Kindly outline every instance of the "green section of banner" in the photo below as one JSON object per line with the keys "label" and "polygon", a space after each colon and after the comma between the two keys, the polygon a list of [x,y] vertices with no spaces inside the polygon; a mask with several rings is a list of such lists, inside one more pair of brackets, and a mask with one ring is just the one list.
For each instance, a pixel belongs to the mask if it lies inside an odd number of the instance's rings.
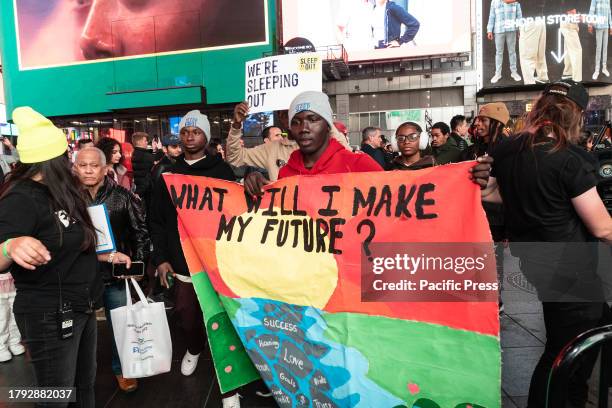
{"label": "green section of banner", "polygon": [[232,298],[221,295],[220,296],[221,300],[230,318],[231,319],[235,318],[236,315],[241,306],[239,302],[238,302]]}
{"label": "green section of banner", "polygon": [[192,276],[193,283],[203,314],[210,348],[221,392],[226,393],[260,378],[259,374],[253,365],[229,318],[228,314],[225,310],[206,273],[200,272]]}
{"label": "green section of banner", "polygon": [[500,344],[499,338],[433,324],[360,314],[346,313],[322,314],[328,326],[325,335],[331,340],[356,349],[363,354],[369,364],[368,377],[383,388],[406,401],[409,408],[418,400],[425,398],[433,401],[441,407],[455,407],[461,404],[477,405],[492,408],[501,406],[499,387],[499,379],[501,375]]}

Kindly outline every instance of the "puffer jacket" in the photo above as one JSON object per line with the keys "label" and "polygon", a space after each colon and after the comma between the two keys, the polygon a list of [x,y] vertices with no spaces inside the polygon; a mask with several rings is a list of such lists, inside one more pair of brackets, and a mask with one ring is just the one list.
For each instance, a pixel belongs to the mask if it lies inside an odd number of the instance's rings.
{"label": "puffer jacket", "polygon": [[[132,261],[146,261],[150,253],[150,239],[146,223],[145,209],[141,201],[137,196],[118,184],[107,176],[104,182],[98,191],[95,198],[88,205],[94,205],[105,204],[108,213],[117,251],[130,255]],[[104,262],[101,266],[104,283],[112,282],[112,267]]]}

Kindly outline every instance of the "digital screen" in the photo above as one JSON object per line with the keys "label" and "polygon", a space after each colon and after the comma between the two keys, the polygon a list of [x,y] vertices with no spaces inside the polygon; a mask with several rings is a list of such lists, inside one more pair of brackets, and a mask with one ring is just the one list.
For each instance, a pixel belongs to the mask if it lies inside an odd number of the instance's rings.
{"label": "digital screen", "polygon": [[173,117],[169,117],[170,133],[174,135],[178,135],[179,133],[179,126],[181,118],[180,116],[175,116]]}
{"label": "digital screen", "polygon": [[7,118],[6,111],[6,107],[4,103],[0,103],[0,135],[17,135],[18,131],[17,126],[8,123]]}
{"label": "digital screen", "polygon": [[244,136],[249,137],[259,137],[264,129],[274,124],[273,112],[262,112],[247,116],[243,124],[243,130]]}
{"label": "digital screen", "polygon": [[27,69],[66,65],[91,61],[160,54],[261,44],[267,44],[267,0],[175,0],[171,1],[149,0],[89,0],[85,1],[65,0],[14,0],[17,29],[20,69]]}
{"label": "digital screen", "polygon": [[347,53],[349,61],[358,61],[401,58],[469,52],[471,48],[471,37],[470,0],[390,0],[282,0],[283,29],[283,44],[289,48],[308,49],[312,44],[325,58],[329,56],[329,52],[322,51],[320,47],[343,45]]}
{"label": "digital screen", "polygon": [[481,71],[479,77],[479,88],[500,88],[521,85],[530,85],[563,79],[572,79],[578,82],[594,83],[599,82],[610,83],[612,78],[608,69],[610,56],[608,55],[611,18],[610,0],[531,0],[527,1],[485,0],[479,4],[479,35],[478,40],[482,58]]}

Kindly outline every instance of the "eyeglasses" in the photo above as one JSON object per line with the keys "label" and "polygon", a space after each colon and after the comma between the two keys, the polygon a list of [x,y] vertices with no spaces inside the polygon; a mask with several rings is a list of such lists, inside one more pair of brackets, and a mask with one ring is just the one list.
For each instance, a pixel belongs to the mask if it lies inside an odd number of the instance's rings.
{"label": "eyeglasses", "polygon": [[413,142],[419,139],[420,135],[420,133],[410,133],[412,134],[404,135],[398,135],[397,134],[396,139],[398,143],[403,143],[407,141]]}

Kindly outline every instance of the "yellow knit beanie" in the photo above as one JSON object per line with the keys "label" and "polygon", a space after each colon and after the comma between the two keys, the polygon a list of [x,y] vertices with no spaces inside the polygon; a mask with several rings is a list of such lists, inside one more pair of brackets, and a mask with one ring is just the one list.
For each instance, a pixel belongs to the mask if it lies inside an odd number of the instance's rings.
{"label": "yellow knit beanie", "polygon": [[13,120],[19,130],[19,134],[17,144],[17,152],[22,163],[38,163],[50,160],[60,156],[66,152],[68,145],[66,137],[62,130],[54,126],[51,121],[29,107],[18,107],[13,112]]}

